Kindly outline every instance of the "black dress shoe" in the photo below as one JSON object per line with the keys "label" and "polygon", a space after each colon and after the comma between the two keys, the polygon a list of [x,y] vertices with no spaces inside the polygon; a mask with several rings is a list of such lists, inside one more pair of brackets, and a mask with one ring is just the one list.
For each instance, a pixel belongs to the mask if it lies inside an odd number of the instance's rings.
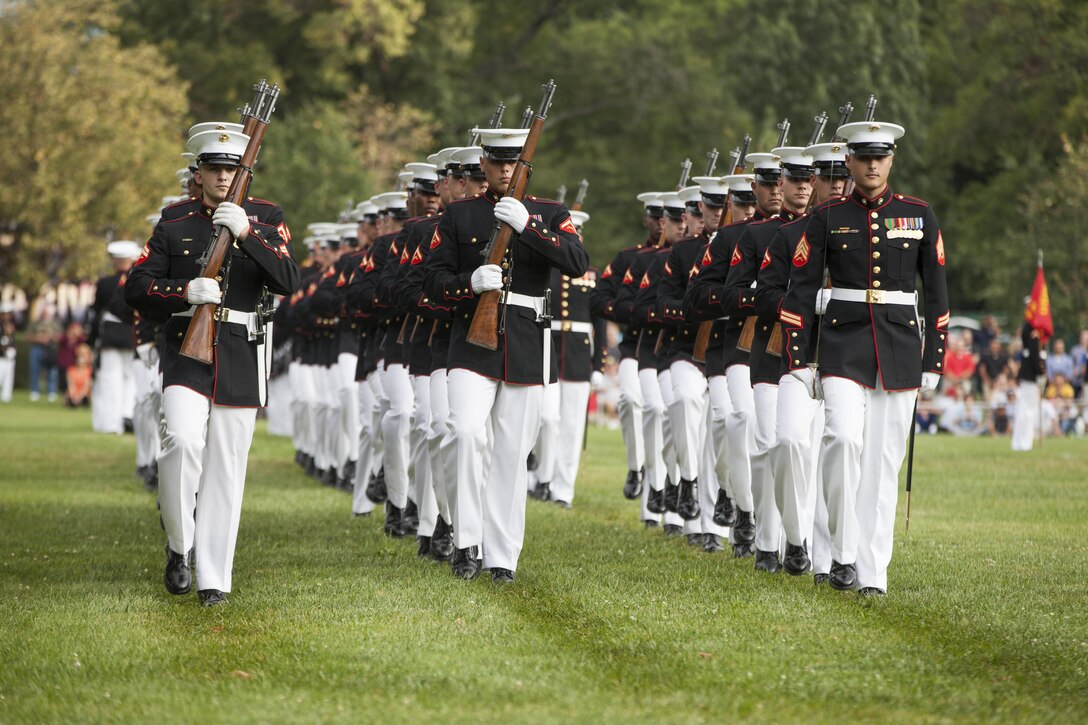
{"label": "black dress shoe", "polygon": [[789,575],[800,576],[808,573],[811,568],[811,561],[808,555],[807,548],[807,542],[803,542],[800,546],[787,543],[786,551],[783,563],[783,567]]}
{"label": "black dress shoe", "polygon": [[756,552],[756,548],[754,542],[740,542],[734,541],[732,545],[734,558],[746,558],[754,556]]}
{"label": "black dress shoe", "polygon": [[208,589],[206,590],[199,590],[198,594],[203,607],[211,607],[223,604],[227,602],[224,592],[214,589]]}
{"label": "black dress shoe", "polygon": [[637,500],[641,495],[643,482],[639,472],[632,470],[628,474],[624,487],[623,492],[624,497],[629,500]]}
{"label": "black dress shoe", "polygon": [[405,527],[403,521],[403,511],[387,500],[385,505],[386,515],[383,530],[386,535],[395,538],[400,538],[405,536],[408,532]]}
{"label": "black dress shoe", "polygon": [[681,535],[682,533],[682,527],[678,525],[672,524],[665,524],[663,528],[665,537],[669,538]]}
{"label": "black dress shoe", "polygon": [[666,509],[664,501],[664,490],[656,491],[651,489],[648,494],[647,502],[646,506],[648,511],[655,514],[660,514],[664,513]]}
{"label": "black dress shoe", "polygon": [[308,456],[306,462],[304,470],[305,470],[306,474],[312,477],[316,476],[318,471],[314,458],[312,456]]}
{"label": "black dress shoe", "polygon": [[550,482],[539,481],[533,490],[529,492],[529,496],[536,500],[543,501],[549,501],[551,496],[550,486]]}
{"label": "black dress shoe", "polygon": [[858,590],[858,595],[862,597],[882,597],[886,595],[886,592],[882,589],[875,587],[864,587]]}
{"label": "black dress shoe", "polygon": [[426,536],[416,536],[417,544],[417,556],[421,558],[425,558],[429,557],[432,537]]}
{"label": "black dress shoe", "polygon": [[323,470],[319,479],[322,484],[331,487],[338,487],[338,477],[335,469],[331,467]]}
{"label": "black dress shoe", "polygon": [[294,459],[296,464],[301,466],[304,465],[305,459],[305,454],[300,450],[296,450],[295,458]]}
{"label": "black dress shoe", "polygon": [[353,512],[353,517],[369,517],[372,513],[368,511],[369,512]]}
{"label": "black dress shoe", "polygon": [[700,533],[698,534],[688,534],[686,538],[687,538],[687,542],[690,546],[697,547],[701,548],[704,544],[704,535]]}
{"label": "black dress shoe", "polygon": [[478,558],[478,547],[474,546],[455,550],[450,560],[452,574],[462,579],[469,580],[474,579],[479,576],[481,569],[481,564]]}
{"label": "black dress shoe", "polygon": [[347,463],[344,465],[342,478],[353,482],[356,472],[357,466],[357,461],[349,459]]}
{"label": "black dress shoe", "polygon": [[664,491],[664,499],[665,509],[669,512],[676,513],[680,492],[680,484],[673,484],[670,477],[666,476]]}
{"label": "black dress shoe", "polygon": [[419,522],[417,505],[410,498],[402,512],[402,524],[407,533],[413,534],[417,531]]}
{"label": "black dress shoe", "polygon": [[725,490],[719,490],[714,510],[713,521],[716,525],[730,527],[735,525],[736,521],[736,511],[733,502],[728,496]]}
{"label": "black dress shoe", "polygon": [[698,479],[691,480],[681,479],[679,486],[678,498],[676,512],[685,520],[689,521],[698,518],[700,514],[700,507],[698,501]]}
{"label": "black dress shoe", "polygon": [[756,570],[763,571],[767,573],[774,574],[778,572],[781,568],[778,551],[771,552],[756,550],[754,566]]}
{"label": "black dress shoe", "polygon": [[492,568],[491,571],[493,583],[500,584],[509,584],[514,582],[515,576],[514,572],[510,570],[502,568]]}
{"label": "black dress shoe", "polygon": [[430,549],[430,557],[437,561],[449,561],[454,549],[452,535],[452,531],[448,524],[439,516],[433,533],[431,538]]}
{"label": "black dress shoe", "polygon": [[644,520],[643,523],[646,528],[656,528],[659,526],[659,522],[654,520]]}
{"label": "black dress shoe", "polygon": [[535,471],[538,467],[539,461],[536,455],[532,452],[530,452],[527,457],[526,463],[526,467],[528,471]]}
{"label": "black dress shoe", "polygon": [[373,476],[369,481],[365,493],[366,497],[372,502],[376,504],[384,503],[387,499],[387,491],[384,477]]}
{"label": "black dress shoe", "polygon": [[752,512],[737,509],[735,523],[733,527],[733,537],[735,542],[743,544],[750,544],[754,542],[755,534],[755,526]]}
{"label": "black dress shoe", "polygon": [[721,537],[715,534],[705,534],[704,536],[703,551],[707,553],[716,553],[724,550],[724,546]]}
{"label": "black dress shoe", "polygon": [[833,560],[829,578],[829,583],[831,587],[837,590],[844,591],[853,590],[856,586],[856,569],[854,564],[842,564]]}
{"label": "black dress shoe", "polygon": [[192,585],[190,569],[187,556],[175,553],[167,545],[166,550],[166,562],[164,574],[164,584],[168,592],[175,595],[183,595],[189,593]]}
{"label": "black dress shoe", "polygon": [[829,580],[829,573],[818,573],[814,575],[813,581],[815,585],[819,585],[827,583]]}
{"label": "black dress shoe", "polygon": [[145,483],[145,490],[150,493],[156,492],[159,484],[159,479],[157,467],[149,467],[149,476]]}

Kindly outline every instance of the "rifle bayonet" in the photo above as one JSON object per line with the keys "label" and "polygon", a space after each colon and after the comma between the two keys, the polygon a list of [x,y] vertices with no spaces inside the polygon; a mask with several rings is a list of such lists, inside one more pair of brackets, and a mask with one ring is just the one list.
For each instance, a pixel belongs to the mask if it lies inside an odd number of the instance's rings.
{"label": "rifle bayonet", "polygon": [[529,128],[532,122],[533,118],[533,112],[531,107],[527,107],[523,113],[521,124],[520,128]]}
{"label": "rifle bayonet", "polygon": [[706,170],[704,176],[712,176],[714,171],[720,154],[716,147],[706,154],[708,160]]}
{"label": "rifle bayonet", "polygon": [[575,199],[574,204],[577,209],[581,209],[588,189],[589,183],[587,179],[583,179],[580,183]]}
{"label": "rifle bayonet", "polygon": [[852,103],[848,100],[844,105],[839,107],[840,115],[838,123],[836,127],[836,133],[832,136],[832,141],[840,141],[843,139],[838,134],[837,130],[848,123],[854,109]]}
{"label": "rifle bayonet", "polygon": [[875,112],[877,104],[877,100],[874,95],[870,95],[866,105],[866,114],[864,120],[871,123],[875,118]]}
{"label": "rifle bayonet", "polygon": [[556,196],[555,200],[561,203],[565,203],[565,198],[567,191],[567,187],[564,185],[560,185],[556,191]]}
{"label": "rifle bayonet", "polygon": [[790,128],[790,121],[785,117],[781,123],[777,124],[777,128],[779,129],[780,133],[777,147],[784,147],[788,142],[788,136]]}
{"label": "rifle bayonet", "polygon": [[692,164],[691,159],[685,159],[681,166],[681,173],[679,181],[677,185],[677,190],[684,188],[687,184]]}
{"label": "rifle bayonet", "polygon": [[734,168],[732,173],[737,174],[743,172],[746,167],[746,158],[748,154],[751,142],[751,138],[750,135],[746,134],[742,142],[740,149],[738,150]]}

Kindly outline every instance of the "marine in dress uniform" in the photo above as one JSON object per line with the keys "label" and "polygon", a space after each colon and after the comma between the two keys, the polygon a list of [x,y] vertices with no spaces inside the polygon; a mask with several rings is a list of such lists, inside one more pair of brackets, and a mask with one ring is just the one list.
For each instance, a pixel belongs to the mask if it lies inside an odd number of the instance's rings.
{"label": "marine in dress uniform", "polygon": [[[817,515],[817,459],[824,422],[822,401],[811,398],[804,385],[790,374],[783,363],[779,381],[775,433],[776,442],[770,453],[771,476],[774,482],[775,503],[781,518],[786,540],[783,568],[792,575],[802,575],[815,568],[818,583],[826,581],[831,562],[826,507],[821,505]],[[793,260],[809,219],[805,216],[781,226],[768,248],[766,263],[761,265],[755,306],[760,317],[776,320],[782,298],[788,288]],[[841,195],[848,173],[845,165],[846,147],[844,143],[834,142],[781,153],[784,166],[791,175],[799,167],[812,162],[814,203],[820,203]],[[816,304],[817,316],[822,314],[830,291],[820,290]],[[795,347],[789,339],[783,343],[786,355]],[[813,558],[809,558],[808,543],[813,543]]]}
{"label": "marine in dress uniform", "polygon": [[725,294],[731,313],[746,317],[746,324],[755,324],[749,353],[749,368],[754,400],[754,446],[751,451],[752,491],[755,508],[756,534],[755,568],[771,574],[781,569],[779,552],[782,538],[781,521],[775,501],[770,455],[775,440],[778,382],[781,376],[781,359],[766,351],[775,327],[776,313],[761,315],[756,307],[759,270],[769,262],[768,251],[771,241],[782,225],[795,220],[803,214],[811,193],[811,158],[803,155],[798,147],[775,148],[770,154],[749,155],[758,177],[777,166],[782,201],[778,216],[749,224],[738,242],[738,263],[731,266],[726,282]]}
{"label": "marine in dress uniform", "polygon": [[1017,376],[1017,392],[1016,409],[1011,438],[1012,451],[1028,451],[1032,449],[1035,437],[1039,429],[1040,395],[1046,380],[1046,352],[1041,343],[1040,334],[1026,321],[1021,328],[1022,347]]}
{"label": "marine in dress uniform", "polygon": [[14,337],[15,329],[14,322],[11,315],[13,310],[8,303],[3,303],[0,307],[0,402],[7,403],[11,401],[15,372],[16,351]]}
{"label": "marine in dress uniform", "polygon": [[[188,149],[198,155],[203,197],[191,200],[191,211],[178,219],[160,221],[125,284],[125,300],[144,315],[171,316],[165,327],[165,342],[162,350],[164,434],[160,471],[159,503],[167,536],[167,560],[163,579],[169,592],[181,595],[191,590],[188,552],[195,548],[197,587],[204,605],[220,604],[231,589],[233,561],[248,454],[258,407],[264,404],[259,339],[261,324],[256,311],[266,288],[276,294],[292,294],[299,283],[299,271],[285,238],[282,212],[262,224],[248,201],[245,209],[224,200],[249,138],[233,130],[210,130],[191,135]],[[180,355],[180,348],[194,305],[217,304],[221,321],[211,366]],[[200,258],[213,233],[213,224],[227,227],[234,238],[223,288],[219,280],[200,277]]]}
{"label": "marine in dress uniform", "polygon": [[140,255],[140,245],[130,241],[116,241],[108,243],[107,250],[115,272],[99,279],[95,286],[95,298],[91,310],[88,339],[88,344],[96,351],[98,364],[91,393],[92,417],[92,429],[97,432],[122,434],[131,429],[135,398],[131,359],[133,349],[131,323],[126,323],[109,309],[110,303],[118,289],[123,287],[126,276],[133,263]]}
{"label": "marine in dress uniform", "polygon": [[[551,337],[557,351],[558,385],[547,387],[543,398],[540,431],[537,437],[537,485],[529,495],[538,500],[554,502],[564,507],[571,507],[586,429],[589,395],[594,382],[599,386],[607,359],[607,327],[604,318],[593,318],[590,308],[590,295],[598,280],[597,270],[591,268],[581,278],[572,278],[553,267],[550,284],[551,299],[560,301],[558,309],[554,310],[551,325]],[[570,211],[572,222],[583,240],[582,229],[590,214],[582,211]]]}
{"label": "marine in dress uniform", "polygon": [[[730,408],[723,426],[727,444],[728,469],[724,470],[719,456],[718,474],[732,490],[732,498],[719,496],[715,514],[719,523],[733,520],[730,533],[735,557],[753,556],[755,552],[755,528],[753,488],[750,452],[754,449],[755,409],[748,353],[740,349],[738,344],[748,315],[739,310],[739,295],[726,295],[726,283],[732,269],[740,264],[743,257],[739,244],[749,225],[764,222],[776,216],[781,209],[780,168],[772,153],[747,155],[755,171],[744,192],[745,178],[730,177],[730,194],[745,202],[755,199],[755,210],[751,216],[736,219],[716,232],[700,262],[700,272],[690,282],[686,301],[694,318],[716,321],[707,355],[707,375],[713,379],[723,369]],[[735,512],[731,511],[730,503],[735,503]]]}
{"label": "marine in dress uniform", "polygon": [[642,497],[645,456],[642,413],[644,405],[638,374],[638,361],[635,353],[640,332],[638,327],[627,324],[627,320],[617,318],[615,314],[615,302],[634,258],[641,250],[654,246],[659,238],[664,208],[657,193],[647,192],[636,197],[643,205],[643,224],[647,230],[647,237],[644,242],[621,249],[602,272],[591,294],[591,315],[615,322],[621,326],[621,338],[619,344],[620,361],[618,367],[620,393],[617,408],[626,452],[628,471],[623,490],[625,498],[634,500]]}
{"label": "marine in dress uniform", "polygon": [[[891,558],[899,470],[905,453],[918,386],[935,389],[942,373],[949,315],[943,239],[936,215],[924,200],[893,192],[888,183],[896,141],[905,130],[896,124],[867,121],[840,126],[836,135],[847,139],[847,163],[856,187],[848,197],[830,201],[814,209],[794,257],[790,287],[781,305],[780,317],[790,340],[786,364],[814,396],[824,396],[826,417],[822,456],[823,479],[833,554],[829,583],[838,590],[858,588],[863,594],[883,594],[887,587],[887,568]],[[817,292],[823,285],[825,270],[832,283],[830,301],[810,347],[810,331]],[[919,275],[923,284],[926,322],[923,341],[917,312],[915,282]]]}
{"label": "marine in dress uniform", "polygon": [[664,208],[663,235],[660,246],[648,248],[636,255],[626,274],[615,304],[615,316],[629,322],[630,328],[639,330],[639,340],[636,350],[640,386],[644,403],[643,414],[643,435],[646,450],[645,477],[649,482],[643,493],[642,520],[656,525],[663,515],[664,531],[667,536],[682,534],[683,520],[676,511],[679,494],[679,473],[671,423],[667,415],[667,407],[672,401],[672,391],[666,361],[659,357],[656,348],[662,322],[657,312],[657,286],[669,274],[668,261],[671,246],[685,236],[684,206],[677,193],[671,192],[658,195]]}
{"label": "marine in dress uniform", "polygon": [[[428,298],[457,307],[449,345],[447,382],[450,411],[450,432],[445,442],[455,462],[451,506],[456,550],[450,564],[455,575],[473,579],[481,569],[476,556],[482,546],[482,567],[491,570],[494,582],[512,582],[524,539],[524,515],[527,481],[526,458],[533,444],[539,420],[543,384],[556,382],[552,347],[543,327],[547,320],[545,293],[553,266],[570,277],[582,277],[589,261],[564,205],[530,196],[523,202],[504,195],[528,129],[479,129],[489,189],[484,194],[451,203],[436,228],[426,262],[425,290]],[[468,343],[467,333],[481,293],[504,287],[503,331],[494,352]],[[486,264],[482,254],[496,221],[510,225],[514,232],[503,266]],[[489,467],[484,466],[487,445],[486,424],[491,419],[494,435]]]}
{"label": "marine in dress uniform", "polygon": [[719,177],[694,177],[693,193],[679,193],[682,199],[686,198],[686,216],[689,226],[689,236],[672,245],[667,264],[669,271],[658,290],[656,315],[663,321],[662,355],[667,361],[673,401],[668,410],[676,448],[681,480],[677,507],[690,542],[710,553],[722,550],[721,537],[727,533],[723,527],[712,520],[719,486],[713,465],[707,466],[705,444],[709,431],[707,416],[708,404],[708,388],[703,364],[694,360],[694,345],[699,323],[687,318],[684,302],[689,279],[697,272],[711,235],[718,229],[727,199],[728,188]]}

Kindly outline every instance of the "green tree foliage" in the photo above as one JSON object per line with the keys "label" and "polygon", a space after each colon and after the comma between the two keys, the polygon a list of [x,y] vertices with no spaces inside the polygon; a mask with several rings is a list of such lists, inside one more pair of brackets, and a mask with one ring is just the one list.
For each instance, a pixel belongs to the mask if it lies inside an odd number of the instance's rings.
{"label": "green tree foliage", "polygon": [[[0,132],[6,150],[0,156],[0,224],[14,231],[0,266],[0,279],[17,280],[25,289],[35,289],[47,276],[96,276],[105,261],[105,235],[143,239],[148,231],[143,217],[157,206],[160,196],[174,191],[173,177],[179,150],[177,120],[187,114],[186,88],[157,49],[144,43],[123,49],[112,31],[114,20],[111,4],[86,0],[45,0],[33,3],[8,3],[0,17]],[[147,179],[165,179],[161,189]]]}

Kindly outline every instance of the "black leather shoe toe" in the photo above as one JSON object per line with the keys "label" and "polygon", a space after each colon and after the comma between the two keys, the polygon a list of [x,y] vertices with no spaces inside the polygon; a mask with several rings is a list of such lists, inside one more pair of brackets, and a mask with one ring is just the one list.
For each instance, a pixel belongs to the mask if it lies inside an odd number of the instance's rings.
{"label": "black leather shoe toe", "polygon": [[166,552],[166,562],[164,574],[164,584],[168,592],[175,595],[183,595],[191,592],[191,574],[187,555],[174,553],[167,545]]}
{"label": "black leather shoe toe", "polygon": [[738,509],[736,513],[736,520],[733,529],[733,537],[735,542],[743,544],[753,544],[755,536],[755,526],[752,512],[750,512]]}
{"label": "black leather shoe toe", "polygon": [[549,501],[551,496],[550,486],[550,482],[541,481],[537,483],[533,490],[529,492],[529,496],[536,500],[543,501]]}
{"label": "black leather shoe toe", "polygon": [[680,494],[680,487],[679,483],[673,484],[670,477],[667,476],[664,488],[664,501],[665,509],[669,512],[676,513]]}
{"label": "black leather shoe toe", "polygon": [[833,561],[830,573],[829,582],[830,586],[835,589],[841,591],[853,590],[856,586],[856,567],[852,564],[841,564],[837,561]]}
{"label": "black leather shoe toe", "polygon": [[829,573],[818,573],[814,575],[813,581],[815,585],[819,585],[827,583],[829,580]]}
{"label": "black leather shoe toe", "polygon": [[753,542],[744,542],[736,541],[732,544],[734,558],[745,558],[754,556],[756,550]]}
{"label": "black leather shoe toe", "polygon": [[659,526],[659,522],[654,520],[644,520],[643,523],[645,527],[649,529],[652,528],[656,528]]}
{"label": "black leather shoe toe", "polygon": [[478,577],[481,569],[481,564],[478,558],[478,547],[474,546],[455,550],[450,560],[452,573],[456,576],[463,579],[468,580],[474,579]]}
{"label": "black leather shoe toe", "polygon": [[651,489],[648,494],[647,502],[646,506],[648,511],[655,514],[660,514],[664,513],[666,509],[664,501],[664,490],[656,491]]}
{"label": "black leather shoe toe", "polygon": [[756,570],[763,571],[767,573],[774,574],[778,572],[781,568],[778,552],[769,552],[756,549],[754,566]]}
{"label": "black leather shoe toe", "polygon": [[641,496],[642,488],[642,478],[639,472],[633,470],[628,472],[628,475],[624,485],[623,494],[626,499],[631,500],[636,500]]}
{"label": "black leather shoe toe", "polygon": [[807,550],[807,543],[803,541],[802,545],[795,545],[787,543],[785,556],[783,562],[783,567],[789,575],[800,576],[808,573],[811,568],[811,562]]}
{"label": "black leather shoe toe", "polygon": [[207,607],[211,607],[221,605],[227,602],[224,592],[214,589],[209,589],[205,590],[200,590],[198,593],[202,606]]}
{"label": "black leather shoe toe", "polygon": [[452,532],[447,523],[439,516],[438,520],[431,538],[430,551],[431,558],[437,561],[448,561],[454,551],[452,536]]}
{"label": "black leather shoe toe", "polygon": [[875,587],[864,587],[858,590],[858,595],[862,597],[882,597],[886,595],[886,592],[882,589]]}
{"label": "black leather shoe toe", "polygon": [[386,515],[383,530],[385,534],[394,538],[400,538],[406,535],[407,531],[403,522],[403,511],[387,500],[385,507]]}
{"label": "black leather shoe toe", "polygon": [[491,568],[492,582],[499,584],[509,584],[514,582],[515,576],[514,572],[510,570],[501,568]]}
{"label": "black leather shoe toe", "polygon": [[700,507],[698,501],[698,479],[689,480],[685,479],[681,479],[679,486],[679,490],[676,511],[684,520],[689,521],[698,518],[700,514]]}
{"label": "black leather shoe toe", "polygon": [[416,536],[417,544],[417,556],[421,558],[426,558],[430,556],[431,541],[433,537],[425,536]]}
{"label": "black leather shoe toe", "polygon": [[682,535],[682,527],[678,525],[672,524],[665,524],[663,528],[664,528],[664,535],[669,538]]}
{"label": "black leather shoe toe", "polygon": [[730,527],[736,524],[736,511],[733,502],[724,490],[720,490],[715,505],[713,517],[713,521],[716,525]]}
{"label": "black leather shoe toe", "polygon": [[715,534],[707,534],[704,536],[703,551],[707,553],[715,553],[724,551],[724,546],[721,537]]}
{"label": "black leather shoe toe", "polygon": [[697,547],[701,548],[704,544],[705,540],[703,534],[687,534],[687,542],[690,546]]}

